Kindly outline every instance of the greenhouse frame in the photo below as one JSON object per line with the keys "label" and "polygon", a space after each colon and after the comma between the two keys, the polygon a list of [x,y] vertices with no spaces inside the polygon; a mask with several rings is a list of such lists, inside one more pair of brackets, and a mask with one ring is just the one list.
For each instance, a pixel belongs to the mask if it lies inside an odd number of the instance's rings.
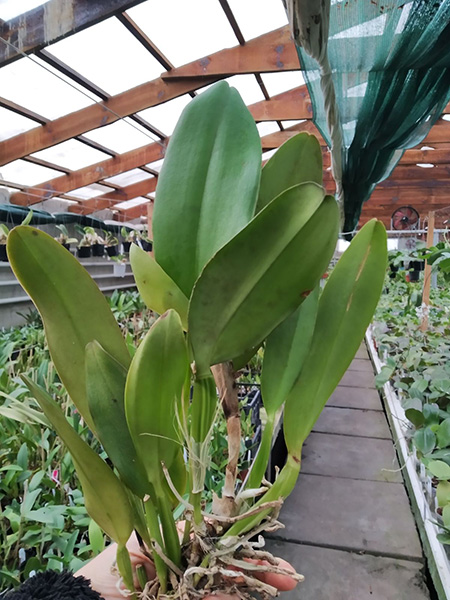
{"label": "greenhouse frame", "polygon": [[450,600],[450,0],[108,0],[1,0],[0,17],[0,597],[11,600],[167,599],[282,597],[294,600]]}

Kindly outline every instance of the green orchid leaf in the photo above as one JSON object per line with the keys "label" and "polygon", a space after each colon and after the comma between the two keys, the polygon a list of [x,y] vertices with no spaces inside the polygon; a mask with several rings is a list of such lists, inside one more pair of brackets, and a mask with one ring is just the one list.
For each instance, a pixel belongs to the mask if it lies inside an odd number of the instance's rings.
{"label": "green orchid leaf", "polygon": [[262,342],[273,329],[298,307],[311,290],[315,287],[328,264],[336,245],[338,228],[338,207],[333,197],[323,195],[323,189],[316,184],[308,183],[292,187],[276,198],[210,260],[193,289],[188,316],[189,334],[198,377],[208,376],[210,365],[230,360]]}
{"label": "green orchid leaf", "polygon": [[183,327],[186,331],[187,325],[188,299],[174,282],[165,272],[152,256],[145,252],[135,244],[132,244],[130,251],[130,260],[137,287],[142,298],[149,308],[159,314],[162,314],[170,309],[174,309],[180,316]]}
{"label": "green orchid leaf", "polygon": [[274,415],[281,407],[299,376],[310,347],[317,314],[320,290],[318,285],[316,287],[298,309],[277,327],[267,338],[261,376],[261,390],[264,406],[268,415]]}
{"label": "green orchid leaf", "polygon": [[235,372],[237,372],[244,368],[256,354],[262,345],[262,343],[246,351],[238,357],[232,359],[233,367]]}
{"label": "green orchid leaf", "polygon": [[318,285],[296,311],[281,323],[267,338],[261,376],[261,394],[267,417],[263,432],[261,443],[251,469],[247,484],[248,489],[258,488],[266,471],[272,447],[272,439],[277,414],[288,396],[295,382],[299,376],[309,349],[315,325],[320,290]]}
{"label": "green orchid leaf", "polygon": [[256,212],[260,212],[270,201],[288,188],[304,182],[314,182],[322,186],[323,177],[322,152],[319,142],[315,136],[302,132],[285,142],[268,161],[262,169],[260,189],[257,203]]}
{"label": "green orchid leaf", "polygon": [[229,87],[226,82],[219,82],[193,100],[184,110],[170,141],[157,186],[153,218],[154,247],[156,260],[188,298],[191,293],[192,287],[207,261],[226,243],[249,222],[254,213],[259,186],[261,163],[261,142],[254,120],[236,90]]}
{"label": "green orchid leaf", "polygon": [[133,528],[133,515],[126,491],[123,485],[111,469],[88,444],[83,441],[69,424],[59,406],[48,393],[23,374],[22,379],[38,402],[47,417],[71,454],[83,491],[86,509],[89,514],[106,533],[119,544],[126,544]]}
{"label": "green orchid leaf", "polygon": [[127,367],[130,361],[129,353],[121,332],[104,296],[87,272],[73,256],[60,244],[44,232],[27,226],[18,226],[11,231],[8,238],[8,252],[12,269],[20,283],[33,300],[43,319],[46,337],[50,352],[57,371],[73,402],[90,427],[93,426],[86,395],[85,372],[85,348],[89,342],[95,340],[122,365]]}
{"label": "green orchid leaf", "polygon": [[173,310],[169,310],[156,321],[141,343],[131,363],[127,378],[125,392],[125,412],[129,430],[139,457],[143,464],[150,482],[156,486],[163,480],[161,461],[170,469],[180,448],[175,415],[176,403],[181,399],[182,391],[189,365],[187,347],[179,315]]}
{"label": "green orchid leaf", "polygon": [[124,403],[124,396],[127,373],[126,369],[104,350],[98,342],[94,341],[89,343],[86,348],[86,381],[88,402],[97,435],[109,457],[118,471],[122,480],[137,496],[142,497],[149,492],[148,483],[143,466],[137,455],[126,421]]}
{"label": "green orchid leaf", "polygon": [[302,445],[320,414],[325,404],[338,384],[357,352],[377,305],[383,286],[387,260],[387,242],[385,228],[381,222],[372,220],[362,228],[338,262],[330,276],[320,298],[315,328],[310,349],[299,378],[286,401],[284,420],[285,439],[289,452],[299,460]]}

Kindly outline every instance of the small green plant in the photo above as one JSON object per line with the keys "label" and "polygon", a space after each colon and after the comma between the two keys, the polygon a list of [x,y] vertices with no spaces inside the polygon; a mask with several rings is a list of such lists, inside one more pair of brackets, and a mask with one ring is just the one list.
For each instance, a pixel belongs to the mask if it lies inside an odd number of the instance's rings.
{"label": "small green plant", "polygon": [[[291,493],[300,471],[302,446],[326,402],[356,353],[377,303],[382,288],[386,264],[386,234],[382,224],[373,219],[359,232],[332,272],[321,295],[318,284],[334,252],[338,236],[339,212],[336,202],[322,187],[322,151],[316,138],[304,133],[286,142],[261,171],[261,145],[255,123],[236,91],[221,81],[187,106],[171,139],[159,180],[154,215],[155,259],[133,244],[129,257],[142,300],[159,316],[132,356],[105,298],[78,262],[47,235],[28,227],[16,227],[9,236],[8,250],[14,272],[39,309],[44,322],[49,349],[61,379],[80,414],[107,453],[114,470],[77,434],[52,396],[33,380],[24,376],[24,381],[73,457],[89,515],[117,544],[117,565],[126,588],[137,598],[126,543],[134,529],[153,555],[157,576],[154,593],[202,595],[208,582],[209,592],[231,591],[230,568],[242,567],[244,558],[260,557],[250,540],[255,534],[275,526],[283,500]],[[237,477],[242,438],[235,372],[248,362],[265,340],[266,350],[262,371],[263,400],[268,419],[265,436],[246,484]],[[211,512],[205,512],[205,490],[214,424],[221,406],[227,421],[227,459],[222,466],[223,486],[212,502]],[[284,408],[287,462],[271,488],[264,483],[273,415]],[[255,577],[256,570],[286,573],[274,562],[271,566],[244,568],[245,576],[239,595],[249,597],[255,592],[272,595],[275,590]],[[179,539],[175,520],[185,520],[183,541]],[[53,292],[58,281],[58,303]]]}
{"label": "small green plant", "polygon": [[104,243],[105,247],[110,247],[117,246],[119,242],[117,237],[112,234],[114,233],[110,232],[104,231]]}
{"label": "small green plant", "polygon": [[139,238],[139,233],[137,230],[133,229],[129,229],[125,227],[121,227],[121,235],[123,238],[125,242],[129,242],[132,243],[136,242]]}
{"label": "small green plant", "polygon": [[63,245],[71,244],[74,243],[78,243],[78,240],[75,238],[70,236],[66,226],[64,224],[60,224],[55,227],[60,231],[60,235],[54,239],[58,240],[57,241]]}
{"label": "small green plant", "polygon": [[84,227],[80,227],[79,225],[75,225],[76,229],[81,233],[82,237],[79,242],[79,247],[89,247],[95,244],[103,244],[104,240],[97,233],[93,227],[88,226]]}
{"label": "small green plant", "polygon": [[2,223],[0,223],[0,245],[6,245],[9,232],[9,229],[6,224]]}

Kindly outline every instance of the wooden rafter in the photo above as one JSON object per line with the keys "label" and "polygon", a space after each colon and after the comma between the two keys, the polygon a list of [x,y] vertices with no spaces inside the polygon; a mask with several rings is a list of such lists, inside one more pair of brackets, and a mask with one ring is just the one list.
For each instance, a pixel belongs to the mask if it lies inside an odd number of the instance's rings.
{"label": "wooden rafter", "polygon": [[[121,118],[150,107],[158,105],[221,79],[222,75],[213,77],[189,78],[187,80],[167,81],[161,77],[121,93],[104,102],[97,103],[49,122],[48,124],[18,135],[0,143],[0,166],[34,152],[51,146],[86,132],[116,121]],[[254,72],[265,71],[272,65],[271,71],[279,71],[298,69],[293,64],[275,60],[275,67],[273,63],[273,51],[278,58],[280,54],[275,48],[284,44],[276,44],[277,36],[283,39],[283,29],[260,36],[244,45],[223,50],[210,56],[209,59],[221,55],[221,60],[229,61],[231,66],[237,62],[243,66],[248,62]],[[273,47],[272,54],[268,51],[267,44],[269,38]],[[169,73],[175,73],[179,69],[174,69]],[[230,74],[235,73],[230,66]],[[257,57],[258,64],[254,63]]]}
{"label": "wooden rafter", "polygon": [[22,53],[28,54],[41,49],[50,44],[99,22],[119,12],[124,11],[142,2],[144,0],[50,0],[50,1],[7,22],[3,22],[0,28],[0,37],[7,42],[0,44],[0,66],[21,57]]}
{"label": "wooden rafter", "polygon": [[165,149],[164,145],[158,143],[154,143],[147,146],[142,147],[117,156],[117,157],[94,164],[79,170],[69,175],[58,177],[43,183],[36,187],[39,189],[31,187],[26,191],[16,193],[11,196],[11,202],[20,205],[27,205],[35,204],[55,196],[58,196],[68,192],[97,182],[148,163],[156,161],[164,157]]}
{"label": "wooden rafter", "polygon": [[235,74],[242,74],[272,72],[295,70],[300,68],[297,52],[289,31],[289,26],[285,26],[257,38],[256,40],[264,38],[264,50],[253,40],[240,47],[233,48],[233,52],[223,51],[199,59],[162,75],[163,79],[168,80],[185,79],[207,77],[216,77],[220,78]]}
{"label": "wooden rafter", "polygon": [[80,200],[78,206],[69,207],[69,212],[79,212],[80,206],[83,210],[83,214],[89,214],[96,211],[114,207],[116,204],[142,196],[154,192],[156,188],[157,178],[153,177],[119,189],[115,191],[106,193],[84,201]]}

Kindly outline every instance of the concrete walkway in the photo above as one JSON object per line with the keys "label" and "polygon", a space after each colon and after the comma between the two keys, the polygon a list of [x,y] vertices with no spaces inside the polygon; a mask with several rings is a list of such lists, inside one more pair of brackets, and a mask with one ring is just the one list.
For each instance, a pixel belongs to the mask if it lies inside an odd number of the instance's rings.
{"label": "concrete walkway", "polygon": [[268,544],[273,553],[290,561],[306,579],[295,591],[282,595],[285,600],[424,600],[430,598],[423,576],[424,560],[410,506],[396,458],[391,435],[374,382],[373,370],[365,346],[361,346],[355,359],[328,403],[304,447],[302,471],[295,490],[287,500],[281,514],[285,529],[276,532]]}

